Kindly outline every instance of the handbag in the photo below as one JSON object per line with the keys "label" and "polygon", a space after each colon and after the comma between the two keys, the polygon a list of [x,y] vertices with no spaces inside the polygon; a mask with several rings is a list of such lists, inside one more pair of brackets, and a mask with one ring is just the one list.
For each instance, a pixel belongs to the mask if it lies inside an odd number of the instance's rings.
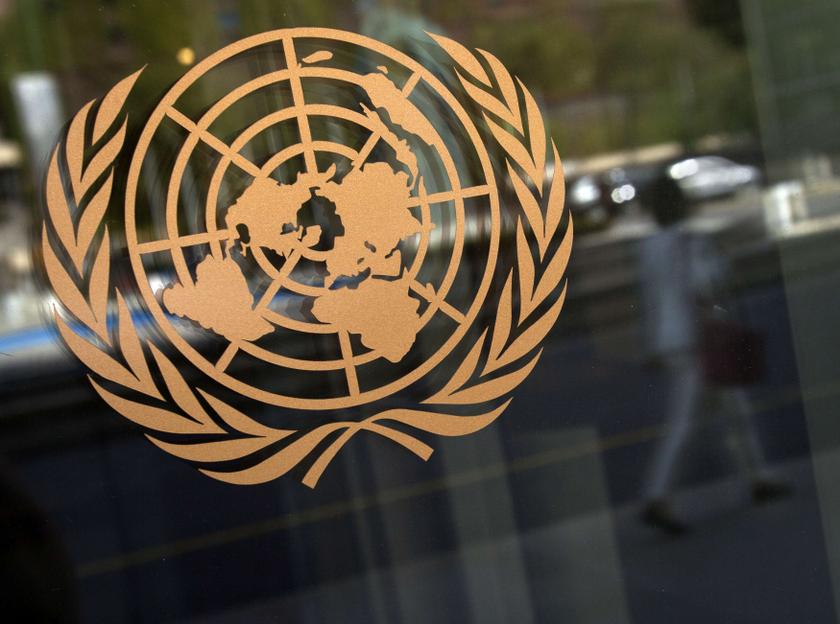
{"label": "handbag", "polygon": [[708,318],[701,323],[701,354],[704,377],[708,383],[725,386],[742,386],[756,383],[762,380],[766,374],[765,340],[764,335],[730,319]]}

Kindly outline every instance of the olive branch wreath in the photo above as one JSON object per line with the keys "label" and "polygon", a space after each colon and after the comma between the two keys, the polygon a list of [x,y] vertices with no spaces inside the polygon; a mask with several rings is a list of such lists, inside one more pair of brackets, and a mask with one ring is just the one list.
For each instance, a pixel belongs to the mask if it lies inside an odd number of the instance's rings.
{"label": "olive branch wreath", "polygon": [[[566,298],[565,274],[572,248],[573,224],[569,214],[559,245],[552,245],[564,215],[564,181],[556,145],[550,143],[555,171],[546,196],[544,189],[547,146],[544,122],[531,93],[491,54],[479,49],[484,63],[459,43],[445,37],[429,35],[457,63],[456,73],[467,94],[480,108],[494,138],[506,155],[507,168],[522,214],[516,222],[516,268],[509,271],[497,306],[492,332],[486,327],[443,388],[423,401],[422,405],[467,407],[497,403],[490,411],[468,416],[415,409],[389,409],[357,422],[331,422],[308,430],[281,429],[264,426],[203,389],[192,389],[174,364],[152,341],[142,341],[123,295],[110,281],[110,239],[105,217],[112,195],[116,162],[126,139],[127,116],[119,122],[125,102],[143,69],[120,81],[100,102],[90,101],[75,115],[52,154],[45,185],[46,216],[41,236],[45,273],[62,308],[53,310],[56,327],[69,350],[92,372],[87,376],[93,388],[112,409],[145,429],[147,439],[168,453],[199,465],[224,464],[257,455],[257,463],[244,469],[199,470],[214,479],[235,484],[259,484],[283,475],[311,456],[316,455],[301,481],[312,488],[343,446],[361,430],[387,437],[427,461],[434,449],[414,436],[391,426],[396,423],[437,436],[462,436],[478,431],[493,422],[511,403],[509,395],[531,373],[543,350],[531,355],[555,323]],[[145,399],[141,402],[106,389],[104,382]],[[116,321],[108,323],[111,294],[116,303]],[[537,314],[542,304],[553,299],[547,310]],[[518,316],[515,312],[515,285],[518,289]],[[158,373],[153,373],[146,351],[150,354]],[[334,438],[324,449],[322,443],[329,437]]]}

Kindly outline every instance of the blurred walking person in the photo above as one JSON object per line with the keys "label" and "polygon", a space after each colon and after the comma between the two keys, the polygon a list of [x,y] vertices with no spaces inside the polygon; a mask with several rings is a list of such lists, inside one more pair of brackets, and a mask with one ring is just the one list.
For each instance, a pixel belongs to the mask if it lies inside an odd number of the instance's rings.
{"label": "blurred walking person", "polygon": [[760,337],[718,314],[724,309],[714,304],[727,279],[728,268],[706,239],[684,227],[690,209],[678,184],[665,170],[655,185],[649,202],[660,230],[642,243],[641,256],[643,323],[649,355],[667,377],[666,406],[666,431],[655,452],[645,486],[646,504],[642,514],[644,522],[672,534],[683,533],[687,527],[676,515],[669,500],[670,490],[689,441],[706,406],[712,402],[727,415],[740,464],[752,481],[754,501],[760,502],[785,493],[787,488],[768,479],[762,451],[750,421],[750,403],[743,385],[762,373],[756,359],[762,357]]}

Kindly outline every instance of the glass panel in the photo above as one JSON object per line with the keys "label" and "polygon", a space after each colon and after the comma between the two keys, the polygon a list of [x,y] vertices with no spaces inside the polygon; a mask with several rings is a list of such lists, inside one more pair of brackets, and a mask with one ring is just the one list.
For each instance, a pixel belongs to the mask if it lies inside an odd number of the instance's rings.
{"label": "glass panel", "polygon": [[[42,622],[676,622],[833,622],[840,593],[840,431],[835,408],[840,390],[840,280],[837,110],[840,96],[837,2],[765,0],[536,0],[241,0],[0,0],[0,510],[5,545],[0,560],[6,620]],[[532,149],[538,108],[563,162],[565,199],[575,230],[565,304],[533,370],[498,420],[468,437],[415,433],[405,413],[459,374],[446,353],[489,355],[498,309],[473,305],[478,291],[494,302],[529,269],[517,263],[521,165],[510,165],[492,127]],[[97,279],[75,272],[107,258],[110,284],[124,295],[87,323],[52,294],[41,225],[51,219],[46,189],[58,140],[62,197],[79,189],[70,154],[73,115],[142,67],[127,102],[126,150],[77,199],[88,208],[106,183],[114,191],[99,228],[88,229],[71,202],[73,242],[93,231],[89,255],[66,248],[57,262],[82,285],[78,297],[97,301]],[[253,179],[270,180],[267,195],[293,187],[301,171],[347,180],[361,156],[414,183],[408,233],[383,254],[360,233],[362,270],[345,270],[337,284],[322,260],[348,230],[341,211],[360,197],[320,177],[305,188],[299,219],[262,232],[276,244],[262,244],[246,209]],[[211,425],[215,442],[237,421],[251,431],[212,452],[230,454],[229,470],[245,469],[241,448],[266,461],[286,443],[281,436],[256,448],[264,432],[360,421],[371,414],[368,398],[400,422],[387,437],[365,429],[346,441],[340,428],[311,446],[321,454],[341,438],[340,450],[322,473],[306,453],[291,472],[248,487],[214,480],[196,469],[212,466],[174,444],[196,443]],[[357,332],[327,331],[313,300],[337,288],[354,293],[372,272],[392,270],[392,247],[413,281],[410,300],[423,324],[394,353]],[[217,313],[239,293],[254,336],[230,338],[223,318],[197,324],[184,317],[201,293],[164,294],[173,283],[225,272],[224,255],[241,259],[242,289],[205,303]],[[95,346],[118,335],[126,315],[137,328],[153,373],[90,381],[91,359],[80,362],[60,328]],[[217,51],[260,32],[303,27],[341,29],[381,42],[368,50],[346,36],[265,41],[172,94],[177,81]],[[149,384],[164,391],[147,402],[160,408],[184,403],[211,423],[182,418],[176,432],[153,433],[157,412],[124,419],[112,391],[121,384],[125,400],[147,400]],[[402,134],[393,129],[410,114],[365,98],[378,78],[411,101],[429,127]],[[342,308],[392,347],[406,329],[384,305]],[[442,34],[477,52],[474,63],[494,80],[470,79],[427,33]],[[382,185],[367,230],[397,222]],[[548,145],[546,166],[531,163],[546,192],[561,174]],[[76,138],[106,143],[118,135],[118,123],[106,129],[89,124]],[[514,325],[532,291],[508,289]],[[116,372],[137,361],[130,350],[112,353]],[[486,115],[471,89],[503,104]],[[461,404],[440,409],[460,418],[471,413]],[[136,211],[127,228],[126,197],[132,192]],[[500,205],[491,206],[491,177],[500,189]],[[540,256],[535,275],[548,271],[548,256]],[[310,254],[291,266],[292,248]],[[546,314],[559,292],[535,310]],[[501,64],[523,83],[505,80]]]}

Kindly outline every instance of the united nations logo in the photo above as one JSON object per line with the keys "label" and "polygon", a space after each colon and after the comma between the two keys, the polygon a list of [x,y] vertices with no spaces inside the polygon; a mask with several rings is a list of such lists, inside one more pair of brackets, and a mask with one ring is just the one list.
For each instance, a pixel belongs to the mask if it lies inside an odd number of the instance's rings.
{"label": "united nations logo", "polygon": [[[488,51],[472,52],[450,39],[432,35],[427,43],[449,61],[435,71],[387,45],[353,33],[324,29],[290,29],[261,34],[232,44],[194,66],[161,98],[129,152],[124,106],[142,70],[117,84],[100,102],[90,102],[72,120],[52,156],[46,182],[42,264],[59,303],[54,320],[67,347],[89,368],[92,387],[115,410],[143,428],[153,443],[218,480],[238,484],[264,483],[300,466],[304,483],[312,488],[347,441],[362,432],[384,436],[427,460],[432,452],[428,437],[468,435],[494,422],[538,361],[541,343],[562,310],[573,229],[564,205],[562,166],[532,94]],[[121,207],[131,289],[113,271],[110,226]]]}

